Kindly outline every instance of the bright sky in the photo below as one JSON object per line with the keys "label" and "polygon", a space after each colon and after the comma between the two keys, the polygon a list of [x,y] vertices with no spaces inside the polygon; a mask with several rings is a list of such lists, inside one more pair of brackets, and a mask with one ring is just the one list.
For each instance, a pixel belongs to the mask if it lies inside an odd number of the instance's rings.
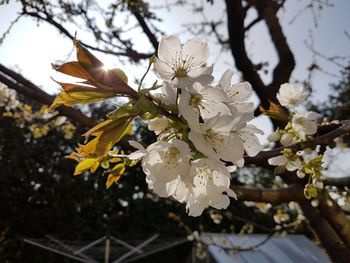
{"label": "bright sky", "polygon": [[[305,45],[305,41],[309,41],[309,34],[313,36],[315,49],[327,56],[341,55],[350,58],[349,39],[343,31],[350,33],[350,23],[349,19],[350,1],[346,0],[333,0],[334,7],[324,9],[317,18],[317,28],[315,25],[313,17],[310,11],[305,11],[292,23],[293,18],[311,1],[301,0],[288,0],[284,9],[280,13],[280,18],[283,30],[295,56],[297,64],[292,76],[291,82],[306,80],[308,73],[307,69],[312,61],[312,54]],[[56,93],[60,88],[51,80],[51,76],[56,76],[51,67],[51,63],[60,60],[66,60],[71,53],[70,59],[74,58],[73,46],[71,41],[59,34],[57,30],[46,24],[39,24],[31,18],[21,18],[1,45],[0,52],[0,63],[21,72],[26,77],[50,93]],[[270,62],[268,69],[272,69],[277,61],[277,57],[272,45],[265,25],[261,22],[250,31],[246,41],[249,53],[255,62]],[[191,36],[185,33],[181,25],[203,18],[199,15],[192,14],[189,8],[172,8],[171,11],[164,10],[157,13],[164,21],[159,26],[168,34],[180,34],[181,40],[186,41]],[[330,83],[336,83],[339,75],[339,68],[318,57],[317,61],[330,75],[319,72],[314,75],[312,80],[314,92],[311,100],[319,102],[326,101],[330,92]],[[209,42],[212,53],[210,60],[214,65],[214,73],[217,80],[228,67],[234,68],[234,63],[230,53],[221,53],[214,42]],[[4,32],[15,18],[20,10],[20,4],[16,1],[10,1],[10,4],[0,6],[0,35]],[[121,67],[126,71],[130,78],[140,78],[145,68],[136,69],[131,65],[122,66],[115,57],[95,53],[107,65]],[[206,3],[206,18],[210,20],[224,14],[224,1],[214,0],[214,7]],[[255,123],[267,133],[271,128],[269,123],[260,118]],[[136,43],[141,51],[148,52],[139,35],[134,35],[134,39],[141,39]],[[70,27],[71,32],[77,31],[80,38],[84,38],[85,34],[81,30]],[[167,2],[160,0],[147,1],[152,5],[159,5]],[[270,82],[269,75],[262,76],[265,82]],[[254,19],[256,14],[250,13],[248,19]],[[222,27],[221,32],[226,34],[226,28]],[[97,1],[104,4],[111,1]],[[152,75],[147,81],[153,82]],[[238,81],[238,73],[235,80]]]}

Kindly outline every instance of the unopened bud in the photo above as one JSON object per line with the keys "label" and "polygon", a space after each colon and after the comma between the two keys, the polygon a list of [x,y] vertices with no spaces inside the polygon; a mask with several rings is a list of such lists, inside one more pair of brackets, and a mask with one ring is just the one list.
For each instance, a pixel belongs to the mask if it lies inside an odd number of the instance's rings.
{"label": "unopened bud", "polygon": [[318,207],[319,203],[319,200],[318,199],[314,199],[311,201],[311,205],[314,207]]}
{"label": "unopened bud", "polygon": [[310,155],[308,154],[312,154],[313,153],[313,149],[309,148],[305,148],[304,150],[303,148],[304,153]]}
{"label": "unopened bud", "polygon": [[287,146],[291,145],[293,142],[293,136],[288,133],[284,134],[283,134],[280,141],[282,145]]}
{"label": "unopened bud", "polygon": [[278,141],[281,137],[281,135],[277,132],[273,132],[267,137],[268,141],[273,142],[274,142]]}
{"label": "unopened bud", "polygon": [[305,174],[303,170],[298,170],[297,173],[296,173],[299,178],[304,178],[305,176]]}

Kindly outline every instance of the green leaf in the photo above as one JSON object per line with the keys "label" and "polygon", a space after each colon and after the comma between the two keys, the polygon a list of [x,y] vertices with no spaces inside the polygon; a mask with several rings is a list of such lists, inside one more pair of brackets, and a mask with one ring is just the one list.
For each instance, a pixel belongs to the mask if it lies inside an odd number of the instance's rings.
{"label": "green leaf", "polygon": [[78,175],[88,170],[92,169],[94,172],[97,168],[95,170],[96,164],[98,168],[98,166],[99,162],[95,159],[97,158],[88,158],[84,160],[80,162],[79,162],[75,169],[74,174],[74,175]]}
{"label": "green leaf", "polygon": [[107,127],[109,128],[104,129],[98,137],[98,141],[96,149],[96,154],[99,156],[103,156],[108,153],[109,150],[122,138],[130,131],[131,127],[131,123],[133,119],[131,116],[130,118],[126,119],[119,119],[116,121],[112,123],[114,124]]}
{"label": "green leaf", "polygon": [[118,163],[118,164],[114,166],[110,173],[106,182],[106,188],[108,189],[114,183],[118,183],[119,180],[124,173],[126,168],[125,167],[124,163]]}
{"label": "green leaf", "polygon": [[141,95],[137,101],[136,102],[134,106],[139,112],[147,113],[146,112],[157,114],[157,109],[156,107],[151,100],[146,97],[145,95]]}
{"label": "green leaf", "polygon": [[116,119],[128,117],[132,116],[136,116],[138,115],[138,111],[135,108],[133,104],[134,103],[129,102],[120,106],[119,108],[112,112],[106,115],[110,119]]}
{"label": "green leaf", "polygon": [[74,90],[72,87],[69,92],[65,91],[63,91],[59,94],[57,95],[52,104],[50,107],[51,109],[56,108],[62,105],[68,106],[72,106],[78,104],[85,104],[94,103],[102,101],[106,99],[112,98],[116,96],[116,94],[112,92],[107,92],[105,91],[101,92],[101,90],[94,88],[88,87],[76,86]]}

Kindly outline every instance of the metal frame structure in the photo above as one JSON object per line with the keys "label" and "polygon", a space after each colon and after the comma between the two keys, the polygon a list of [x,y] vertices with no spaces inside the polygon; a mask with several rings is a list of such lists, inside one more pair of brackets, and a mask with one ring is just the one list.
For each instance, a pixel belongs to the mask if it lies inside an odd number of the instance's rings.
{"label": "metal frame structure", "polygon": [[105,250],[104,263],[110,263],[110,243],[112,241],[129,249],[129,251],[117,259],[111,262],[112,263],[119,263],[136,253],[141,254],[144,252],[141,249],[158,238],[159,234],[155,234],[138,245],[136,247],[131,245],[126,242],[116,238],[112,236],[104,236],[78,249],[74,248],[51,236],[47,235],[46,238],[57,246],[56,248],[38,242],[24,237],[23,241],[28,244],[35,246],[71,259],[86,263],[99,263],[98,261],[83,253],[100,243],[105,242]]}

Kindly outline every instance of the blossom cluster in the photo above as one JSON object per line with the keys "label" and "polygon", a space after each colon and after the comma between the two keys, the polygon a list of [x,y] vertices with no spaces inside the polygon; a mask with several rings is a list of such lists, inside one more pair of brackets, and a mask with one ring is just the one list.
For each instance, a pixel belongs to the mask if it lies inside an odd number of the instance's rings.
{"label": "blossom cluster", "polygon": [[249,83],[245,82],[232,85],[231,80],[233,72],[228,69],[217,83],[213,83],[212,68],[205,65],[209,55],[209,49],[207,44],[197,39],[193,39],[182,45],[177,36],[169,36],[161,39],[157,56],[154,63],[156,72],[163,80],[160,93],[154,93],[158,106],[167,109],[166,114],[150,119],[147,127],[156,133],[157,141],[146,148],[136,141],[130,141],[130,144],[139,150],[129,155],[130,160],[142,160],[142,166],[149,188],[162,197],[172,197],[178,201],[186,203],[186,207],[190,216],[200,216],[204,209],[210,206],[219,209],[227,208],[230,202],[229,197],[236,198],[236,194],[230,189],[230,172],[244,165],[244,155],[254,156],[263,149],[256,134],[262,134],[261,130],[248,123],[253,118],[254,104],[248,100],[252,93],[252,89]]}
{"label": "blossom cluster", "polygon": [[19,102],[16,97],[16,93],[14,90],[10,89],[5,85],[1,83],[0,84],[0,107],[4,107],[6,111],[9,111],[14,109],[18,107],[20,103]]}
{"label": "blossom cluster", "polygon": [[17,125],[21,128],[28,127],[33,137],[33,138],[37,139],[47,135],[49,131],[54,129],[62,133],[66,139],[71,139],[75,132],[75,128],[73,124],[64,116],[58,116],[58,112],[49,110],[47,106],[43,106],[38,110],[33,110],[32,106],[28,104],[22,102],[18,100],[17,95],[15,90],[8,88],[5,84],[0,83],[0,109],[3,108],[4,109],[3,116],[14,119]]}
{"label": "blossom cluster", "polygon": [[303,178],[307,175],[309,180],[305,187],[305,196],[309,198],[317,196],[317,189],[323,189],[323,184],[321,180],[322,161],[323,155],[318,153],[318,148],[312,149],[307,148],[296,153],[287,147],[298,142],[304,141],[311,138],[317,131],[317,121],[320,116],[318,113],[311,111],[305,112],[301,111],[297,111],[297,107],[303,103],[308,95],[308,92],[301,86],[297,86],[287,83],[282,85],[281,86],[277,98],[282,106],[284,106],[290,110],[291,114],[290,119],[284,129],[279,129],[273,132],[268,137],[268,141],[275,142],[279,141],[281,145],[286,146],[279,156],[273,157],[268,160],[269,165],[277,166],[275,170],[276,173],[283,173],[285,170],[290,171],[296,171],[296,173],[299,178]]}

